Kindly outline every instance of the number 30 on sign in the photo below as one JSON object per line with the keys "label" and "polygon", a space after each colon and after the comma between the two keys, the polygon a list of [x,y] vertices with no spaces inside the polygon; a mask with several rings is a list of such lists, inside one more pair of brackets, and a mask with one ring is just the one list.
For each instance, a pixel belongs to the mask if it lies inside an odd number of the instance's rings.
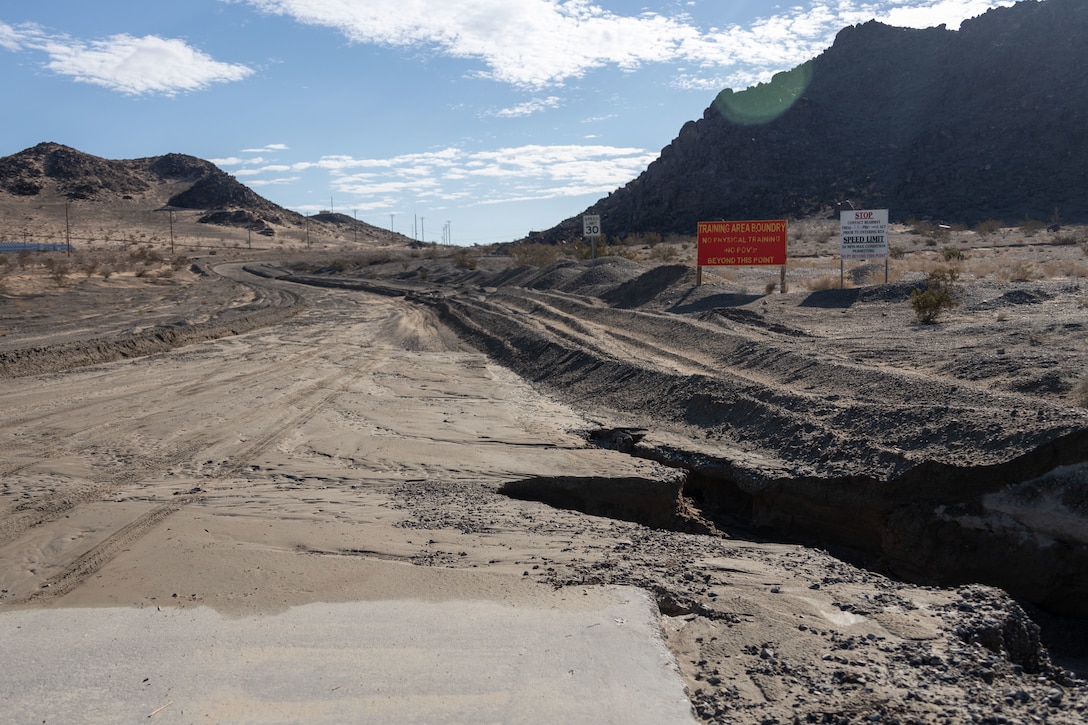
{"label": "number 30 on sign", "polygon": [[601,235],[600,215],[583,215],[583,236],[588,237],[595,237]]}

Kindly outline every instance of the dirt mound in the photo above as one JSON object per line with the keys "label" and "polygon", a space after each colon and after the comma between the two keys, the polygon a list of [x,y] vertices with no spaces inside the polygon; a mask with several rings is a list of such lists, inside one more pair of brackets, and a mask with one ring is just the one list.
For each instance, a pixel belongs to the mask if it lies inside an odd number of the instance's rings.
{"label": "dirt mound", "polygon": [[682,283],[692,284],[694,280],[694,272],[689,265],[665,265],[650,269],[637,277],[622,283],[600,294],[602,299],[617,307],[624,308],[634,308],[644,305],[666,290]]}

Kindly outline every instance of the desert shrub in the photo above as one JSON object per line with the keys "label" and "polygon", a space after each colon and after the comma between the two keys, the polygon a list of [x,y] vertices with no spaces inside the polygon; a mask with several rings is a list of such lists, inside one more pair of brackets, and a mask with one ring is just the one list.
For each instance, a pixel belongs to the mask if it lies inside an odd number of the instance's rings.
{"label": "desert shrub", "polygon": [[452,257],[454,265],[459,268],[469,270],[475,270],[478,265],[478,259],[472,254],[468,248],[462,247],[455,251]]}
{"label": "desert shrub", "polygon": [[925,291],[917,289],[911,291],[911,304],[919,322],[926,324],[934,324],[945,311],[953,309],[959,305],[962,297],[962,290],[959,284],[959,272],[954,269],[936,269],[930,273],[926,281]]}
{"label": "desert shrub", "polygon": [[804,279],[802,283],[805,288],[811,291],[819,291],[839,288],[843,281],[840,275],[825,275],[820,277]]}
{"label": "desert shrub", "polygon": [[46,265],[49,271],[50,278],[59,286],[65,285],[70,268],[69,263],[65,260],[46,259]]}
{"label": "desert shrub", "polygon": [[623,239],[622,244],[629,246],[645,245],[653,247],[661,243],[663,240],[661,233],[650,231],[652,232],[644,232],[626,235]]}
{"label": "desert shrub", "polygon": [[1000,281],[1009,282],[1025,282],[1043,278],[1043,274],[1033,262],[1022,260],[1018,260],[1014,263],[1001,269],[998,277]]}
{"label": "desert shrub", "polygon": [[1053,238],[1052,243],[1057,246],[1074,246],[1084,244],[1085,240],[1083,234],[1066,233],[1064,234],[1058,234]]}
{"label": "desert shrub", "polygon": [[942,225],[937,225],[927,221],[911,221],[912,228],[911,232],[927,238],[927,244],[932,241],[931,247],[937,242],[947,240],[950,235],[950,228]]}
{"label": "desert shrub", "polygon": [[650,259],[667,263],[675,262],[679,256],[676,247],[670,244],[660,244],[652,248],[649,255]]}
{"label": "desert shrub", "polygon": [[612,257],[622,257],[636,262],[638,258],[638,250],[629,246],[605,243],[597,243],[595,252],[597,258]]}
{"label": "desert shrub", "polygon": [[764,289],[764,293],[768,295],[774,293],[778,286],[778,282],[775,280],[769,280],[765,285]]}
{"label": "desert shrub", "polygon": [[963,250],[955,247],[946,247],[941,250],[940,256],[942,260],[946,262],[961,262],[965,260],[967,256]]}
{"label": "desert shrub", "polygon": [[1035,219],[1025,219],[1020,223],[1019,228],[1022,233],[1027,237],[1032,237],[1047,226],[1045,222]]}
{"label": "desert shrub", "polygon": [[554,262],[558,257],[559,253],[558,248],[554,245],[535,243],[522,243],[512,245],[509,249],[511,255],[518,264],[533,266],[545,266]]}
{"label": "desert shrub", "polygon": [[1002,228],[1002,224],[998,220],[988,219],[979,222],[974,226],[974,231],[981,236],[984,237],[994,234]]}
{"label": "desert shrub", "polygon": [[905,251],[902,247],[898,246],[889,246],[889,258],[897,260],[905,258]]}

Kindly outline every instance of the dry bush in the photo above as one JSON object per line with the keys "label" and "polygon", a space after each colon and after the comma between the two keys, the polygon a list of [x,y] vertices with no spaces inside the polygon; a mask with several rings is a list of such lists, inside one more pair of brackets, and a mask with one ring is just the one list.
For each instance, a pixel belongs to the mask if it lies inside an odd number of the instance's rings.
{"label": "dry bush", "polygon": [[988,219],[977,223],[974,227],[974,231],[982,237],[986,237],[997,232],[1002,228],[1002,224],[998,220]]}
{"label": "dry bush", "polygon": [[945,247],[941,250],[940,255],[941,259],[946,262],[961,262],[967,260],[967,254],[962,249],[954,247]]}
{"label": "dry bush", "polygon": [[378,251],[362,256],[359,260],[360,266],[372,266],[387,263],[393,260],[393,255],[387,251]]}
{"label": "dry bush", "polygon": [[1076,233],[1070,233],[1058,234],[1053,238],[1052,243],[1057,246],[1070,246],[1083,245],[1087,242],[1083,231]]}
{"label": "dry bush", "polygon": [[471,270],[475,270],[478,265],[478,261],[475,255],[467,248],[462,247],[455,251],[452,257],[455,266],[462,269]]}
{"label": "dry bush", "polygon": [[535,243],[520,243],[509,246],[510,254],[518,264],[541,267],[555,262],[559,255],[559,249],[554,245]]}
{"label": "dry bush", "polygon": [[803,286],[810,291],[819,291],[839,288],[842,280],[839,275],[825,275],[820,277],[808,278],[802,281]]}
{"label": "dry bush", "polygon": [[649,258],[653,260],[665,263],[670,263],[674,262],[678,259],[679,255],[678,251],[674,245],[668,244],[660,244],[652,247],[649,254]]}
{"label": "dry bush", "polygon": [[1086,270],[1084,266],[1079,264],[1073,260],[1065,259],[1067,260],[1057,260],[1045,262],[1042,266],[1046,278],[1064,278],[1081,277],[1085,275],[1078,273]]}
{"label": "dry bush", "polygon": [[979,260],[971,263],[967,269],[976,279],[983,279],[997,273],[1000,268],[998,264],[992,260],[987,260],[983,261]]}
{"label": "dry bush", "polygon": [[57,286],[64,286],[67,281],[67,277],[70,271],[70,265],[66,259],[60,259],[46,258],[45,265],[49,273],[50,278],[54,281]]}
{"label": "dry bush", "polygon": [[1025,237],[1031,237],[1041,230],[1046,228],[1047,224],[1041,220],[1031,219],[1026,219],[1020,223],[1019,228]]}
{"label": "dry bush", "polygon": [[885,280],[885,270],[882,268],[874,268],[869,270],[863,274],[856,280],[857,284],[864,286],[869,285],[879,285],[898,281],[903,274],[897,265],[889,265],[887,272],[887,280]]}
{"label": "dry bush", "polygon": [[926,221],[912,221],[908,223],[912,226],[911,233],[917,234],[927,238],[927,245],[934,245],[940,241],[945,241],[949,238],[951,230],[949,228]]}
{"label": "dry bush", "polygon": [[1023,260],[1018,260],[1012,264],[1001,267],[996,276],[999,281],[1004,282],[1026,282],[1041,279],[1045,276],[1035,263]]}

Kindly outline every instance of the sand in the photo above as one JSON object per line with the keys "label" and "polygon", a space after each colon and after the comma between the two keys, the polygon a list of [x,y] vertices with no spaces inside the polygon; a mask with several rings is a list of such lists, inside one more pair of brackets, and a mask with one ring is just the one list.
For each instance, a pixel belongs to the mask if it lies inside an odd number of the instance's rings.
{"label": "sand", "polygon": [[[504,484],[528,480],[642,481],[665,485],[675,472],[661,463],[590,442],[587,432],[616,422],[614,408],[593,409],[514,373],[458,335],[433,303],[361,290],[320,288],[252,277],[238,264],[209,264],[207,278],[187,271],[157,289],[127,278],[115,286],[143,295],[128,324],[185,318],[191,328],[219,318],[200,308],[241,310],[269,289],[284,291],[262,304],[286,311],[232,335],[209,327],[181,346],[86,366],[1,378],[0,621],[16,651],[29,658],[37,641],[49,643],[41,662],[69,663],[50,680],[38,669],[6,670],[2,689],[19,692],[20,714],[71,720],[135,716],[183,722],[205,719],[267,721],[365,719],[393,721],[631,721],[632,711],[658,722],[674,718],[727,722],[854,722],[1083,721],[1088,698],[1083,681],[1051,661],[1032,619],[1000,589],[975,585],[940,588],[906,583],[792,540],[726,531],[697,510],[679,511],[677,530],[644,525],[634,516],[596,515],[503,495]],[[71,665],[94,660],[98,672],[143,680],[126,652],[83,647],[74,634],[108,620],[120,632],[151,628],[161,615],[173,623],[164,638],[134,645],[138,662],[155,666],[154,689],[119,698]],[[108,305],[112,329],[97,325],[93,310],[74,325],[60,293],[44,295],[63,324],[10,327],[6,350],[51,349],[50,344],[117,338],[128,304]],[[236,679],[252,669],[206,659],[214,641],[244,652],[271,637],[261,623],[296,634],[268,657],[281,659],[276,687],[207,689],[207,667]],[[382,701],[373,690],[320,694],[313,678],[325,656],[372,677],[393,677],[393,693]],[[603,658],[587,631],[628,619],[637,626],[612,639]],[[571,641],[558,669],[548,666],[542,630]],[[652,688],[636,687],[659,711],[630,698],[635,668],[651,671]],[[400,636],[372,640],[362,623],[394,620]],[[482,701],[481,671],[500,681],[501,703]],[[153,659],[176,644],[190,664],[175,670]],[[574,670],[578,685],[565,701],[559,669]],[[427,645],[451,659],[441,671],[428,667]],[[537,663],[523,670],[507,658],[520,647]],[[286,687],[301,693],[286,710],[273,706]],[[664,425],[653,434],[673,442],[685,429]],[[450,697],[459,682],[473,697]]]}

